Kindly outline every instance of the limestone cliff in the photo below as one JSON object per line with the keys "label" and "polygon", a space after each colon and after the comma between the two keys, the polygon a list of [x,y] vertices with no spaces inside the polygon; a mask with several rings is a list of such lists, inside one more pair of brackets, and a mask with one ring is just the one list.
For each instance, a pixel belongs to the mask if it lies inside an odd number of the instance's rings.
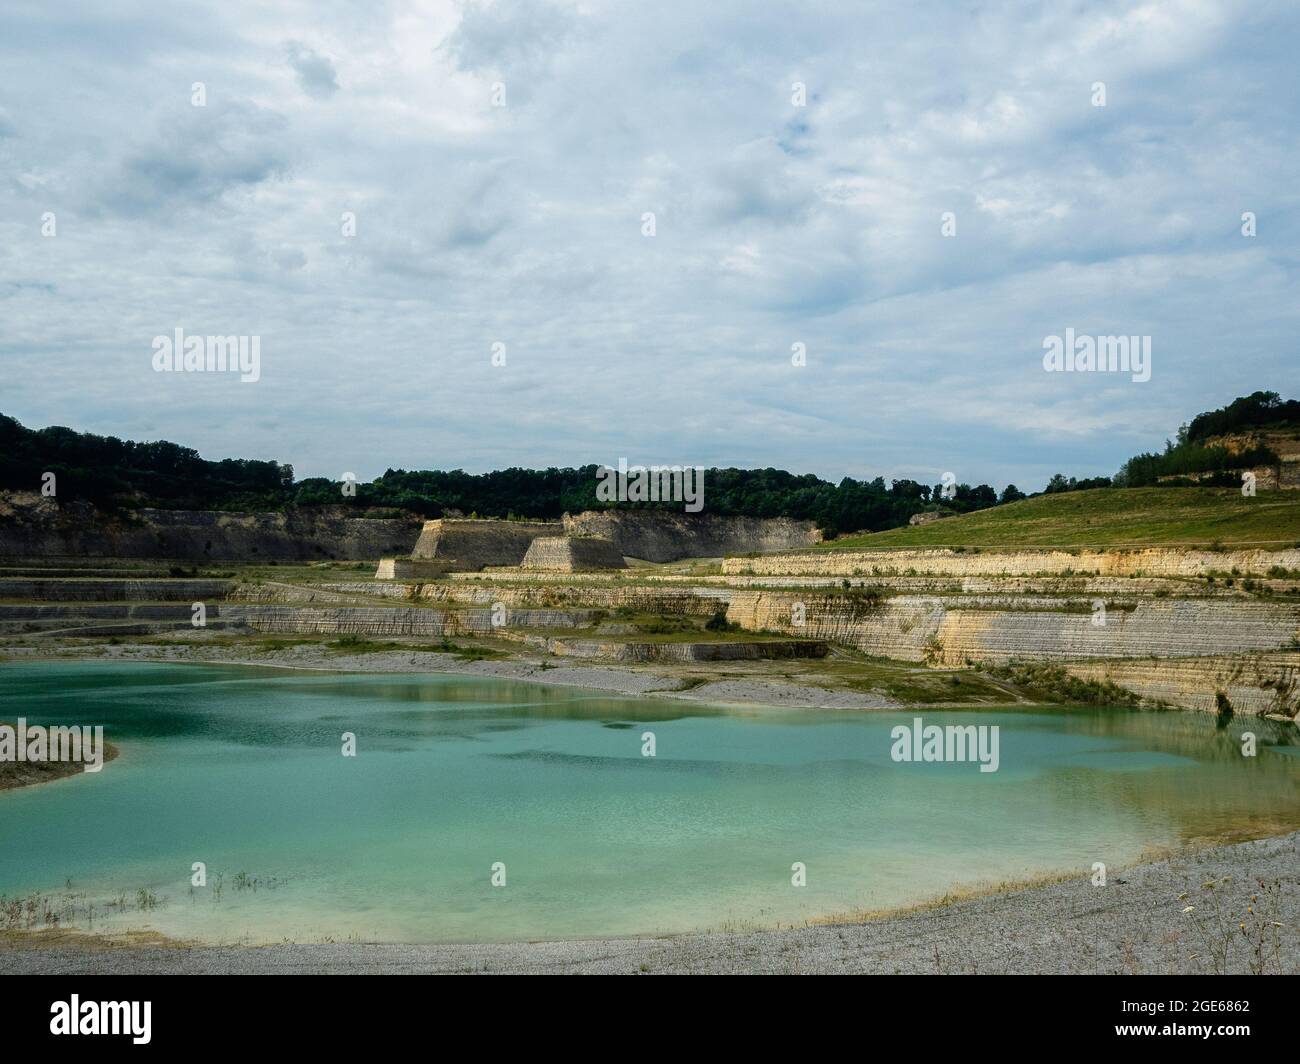
{"label": "limestone cliff", "polygon": [[564,532],[572,536],[596,537],[611,540],[621,555],[653,562],[668,562],[685,558],[716,557],[728,554],[789,550],[814,545],[822,538],[812,522],[781,518],[759,518],[637,510],[616,511],[590,511],[564,517]]}
{"label": "limestone cliff", "polygon": [[1175,705],[1215,713],[1219,707],[1218,694],[1226,697],[1236,713],[1248,715],[1271,714],[1294,718],[1300,710],[1300,651],[1281,651],[1272,653],[1205,657],[1192,659],[1158,659],[1071,663],[1066,666],[1069,672],[1084,679],[1110,681],[1145,697]]}
{"label": "limestone cliff", "polygon": [[413,559],[439,562],[449,569],[473,571],[488,566],[520,566],[534,538],[559,535],[563,527],[557,522],[533,522],[481,519],[444,518],[425,522],[411,555]]}
{"label": "limestone cliff", "polygon": [[947,666],[1016,660],[1063,661],[1074,659],[1213,655],[1231,651],[1252,652],[1287,649],[1300,634],[1300,605],[1214,599],[1112,601],[1102,617],[1094,613],[1089,600],[988,596],[900,595],[876,599],[852,595],[738,590],[729,594],[728,619],[748,629],[787,632],[847,645],[874,655]]}
{"label": "limestone cliff", "polygon": [[1276,550],[1194,550],[1158,547],[1124,550],[955,550],[951,549],[813,550],[751,558],[725,558],[722,567],[723,575],[798,575],[860,577],[928,574],[964,577],[973,575],[1014,576],[1093,574],[1101,576],[1196,577],[1215,572],[1263,575],[1275,567],[1287,570],[1300,570],[1300,549]]}
{"label": "limestone cliff", "polygon": [[126,514],[106,514],[83,502],[58,502],[31,493],[0,493],[0,556],[14,558],[142,558],[193,561],[301,561],[335,559],[374,560],[383,555],[408,554],[420,533],[419,519],[366,519],[343,506],[306,508],[279,513],[255,513],[142,509]]}
{"label": "limestone cliff", "polygon": [[622,569],[627,567],[625,560],[611,541],[592,537],[563,536],[537,537],[529,546],[521,567],[527,570],[559,572],[577,572]]}

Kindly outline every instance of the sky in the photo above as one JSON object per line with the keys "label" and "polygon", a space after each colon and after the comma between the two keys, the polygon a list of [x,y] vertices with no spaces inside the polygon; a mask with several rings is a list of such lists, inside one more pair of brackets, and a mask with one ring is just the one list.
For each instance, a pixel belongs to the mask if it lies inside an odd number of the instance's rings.
{"label": "sky", "polygon": [[[1189,417],[1261,388],[1298,396],[1300,192],[1300,8],[1292,0],[1002,3],[496,2],[4,3],[0,18],[0,410],[33,428],[54,424],[128,439],[172,439],[211,457],[290,461],[299,476],[372,478],[385,470],[634,463],[787,468],[830,478],[884,476],[1040,488],[1051,474],[1110,475],[1132,453],[1157,448]],[[1150,337],[1151,375],[1046,371],[1044,340],[1074,333]],[[155,370],[153,338],[184,334],[258,337],[260,376]]]}

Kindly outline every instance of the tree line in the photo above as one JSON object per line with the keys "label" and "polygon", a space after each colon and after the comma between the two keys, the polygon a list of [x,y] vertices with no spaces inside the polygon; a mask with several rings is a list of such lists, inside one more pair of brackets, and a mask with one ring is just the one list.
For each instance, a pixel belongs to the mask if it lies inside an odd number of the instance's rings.
{"label": "tree line", "polygon": [[[321,478],[296,479],[292,465],[247,459],[205,460],[195,450],[165,441],[139,443],[56,427],[33,430],[0,413],[0,489],[37,492],[50,472],[58,485],[54,500],[86,500],[103,509],[128,510],[139,507],[237,511],[282,511],[290,508],[348,504],[369,517],[402,510],[431,518],[454,512],[485,517],[551,519],[569,513],[610,508],[681,510],[680,502],[606,503],[596,498],[597,465],[541,469],[512,468],[477,474],[461,471],[390,469],[370,482],[352,485],[353,495],[344,496],[339,482]],[[705,471],[705,510],[711,514],[756,517],[786,517],[815,522],[827,535],[898,527],[920,512],[942,508],[960,514],[1027,498],[1014,484],[998,492],[988,484],[925,484],[909,479],[841,479],[838,483],[776,469],[713,468]],[[1239,469],[1278,461],[1273,452],[1261,446],[1233,454],[1207,439],[1225,433],[1279,425],[1300,426],[1300,401],[1282,401],[1278,393],[1261,391],[1196,417],[1160,452],[1131,457],[1116,477],[1075,478],[1056,473],[1044,488],[1047,494],[1113,486],[1150,486],[1195,473],[1200,483],[1237,484]]]}
{"label": "tree line", "polygon": [[[490,517],[559,518],[563,513],[612,508],[681,510],[680,502],[608,503],[596,499],[597,466],[537,469],[511,468],[478,474],[459,471],[390,469],[370,482],[351,485],[352,495],[344,496],[339,482],[321,478],[296,479],[292,465],[247,459],[204,460],[196,450],[165,441],[140,443],[55,427],[33,430],[0,414],[0,489],[39,492],[47,473],[55,476],[54,501],[83,500],[110,511],[143,508],[278,512],[289,508],[347,504],[367,515],[402,510],[429,517],[452,513]],[[785,517],[813,521],[828,534],[896,527],[923,510],[941,508],[961,513],[1026,497],[1012,484],[999,493],[987,484],[926,485],[913,480],[842,479],[837,485],[812,474],[798,475],[776,469],[715,468],[704,471],[705,507],[711,514],[756,517]]]}

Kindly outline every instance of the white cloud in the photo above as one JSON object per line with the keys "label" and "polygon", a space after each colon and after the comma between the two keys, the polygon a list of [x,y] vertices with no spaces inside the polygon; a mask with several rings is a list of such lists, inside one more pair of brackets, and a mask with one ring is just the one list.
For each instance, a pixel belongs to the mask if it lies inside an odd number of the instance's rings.
{"label": "white cloud", "polygon": [[[1173,431],[1183,417],[1261,387],[1285,387],[1295,356],[1297,85],[1291,70],[1298,22],[1288,5],[1267,2],[1229,20],[1221,3],[962,6],[924,13],[899,0],[866,15],[850,1],[801,10],[745,4],[428,3],[299,11],[262,4],[125,6],[112,21],[92,6],[7,5],[0,17],[0,347],[6,389],[0,409],[27,422],[172,438],[213,455],[280,457],[308,475],[407,467],[577,464],[627,455],[889,477],[963,465],[962,479],[1035,487],[1049,472],[1100,473]],[[263,380],[232,387],[149,371],[150,337],[173,327],[263,336]],[[1066,327],[1153,335],[1156,369],[1147,385],[1045,375],[1039,363],[1042,336]],[[1258,213],[1259,237],[1239,236],[1241,211]],[[508,343],[507,367],[488,364],[494,340]],[[792,342],[807,343],[808,366],[789,365]],[[808,85],[807,107],[791,106],[791,81]],[[190,106],[192,82],[205,82],[208,106]],[[58,215],[58,237],[40,235],[45,211]],[[1107,107],[1089,101],[1096,80],[1108,83]],[[940,235],[944,211],[956,213],[957,236]],[[656,212],[657,235],[640,235],[645,211]],[[341,234],[342,212],[356,215],[356,236]],[[506,106],[492,106],[496,81],[506,84]]]}

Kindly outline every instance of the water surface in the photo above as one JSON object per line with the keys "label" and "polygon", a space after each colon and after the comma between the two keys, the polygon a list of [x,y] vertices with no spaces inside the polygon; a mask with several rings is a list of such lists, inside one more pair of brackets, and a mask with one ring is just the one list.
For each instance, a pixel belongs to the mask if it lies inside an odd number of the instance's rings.
{"label": "water surface", "polygon": [[[78,926],[147,928],[210,941],[472,941],[550,938],[784,925],[832,913],[898,906],[968,885],[1124,864],[1146,851],[1206,838],[1300,825],[1300,765],[1292,726],[1254,720],[1220,731],[1211,715],[1114,709],[846,712],[715,707],[667,700],[612,698],[580,690],[444,675],[344,675],[230,667],[109,662],[44,662],[0,665],[0,720],[102,725],[123,754],[99,773],[0,794],[0,895],[44,893],[61,900]],[[920,714],[927,722],[999,725],[1000,769],[982,774],[974,764],[899,764],[890,760],[891,728]],[[1258,757],[1242,758],[1237,733],[1248,726],[1261,736]],[[209,885],[191,889],[191,866],[206,863]],[[358,757],[340,756],[344,731],[357,735]],[[658,756],[641,756],[645,731],[654,732]],[[807,886],[790,885],[795,861],[807,868]],[[490,884],[495,862],[505,864],[506,886]]]}

